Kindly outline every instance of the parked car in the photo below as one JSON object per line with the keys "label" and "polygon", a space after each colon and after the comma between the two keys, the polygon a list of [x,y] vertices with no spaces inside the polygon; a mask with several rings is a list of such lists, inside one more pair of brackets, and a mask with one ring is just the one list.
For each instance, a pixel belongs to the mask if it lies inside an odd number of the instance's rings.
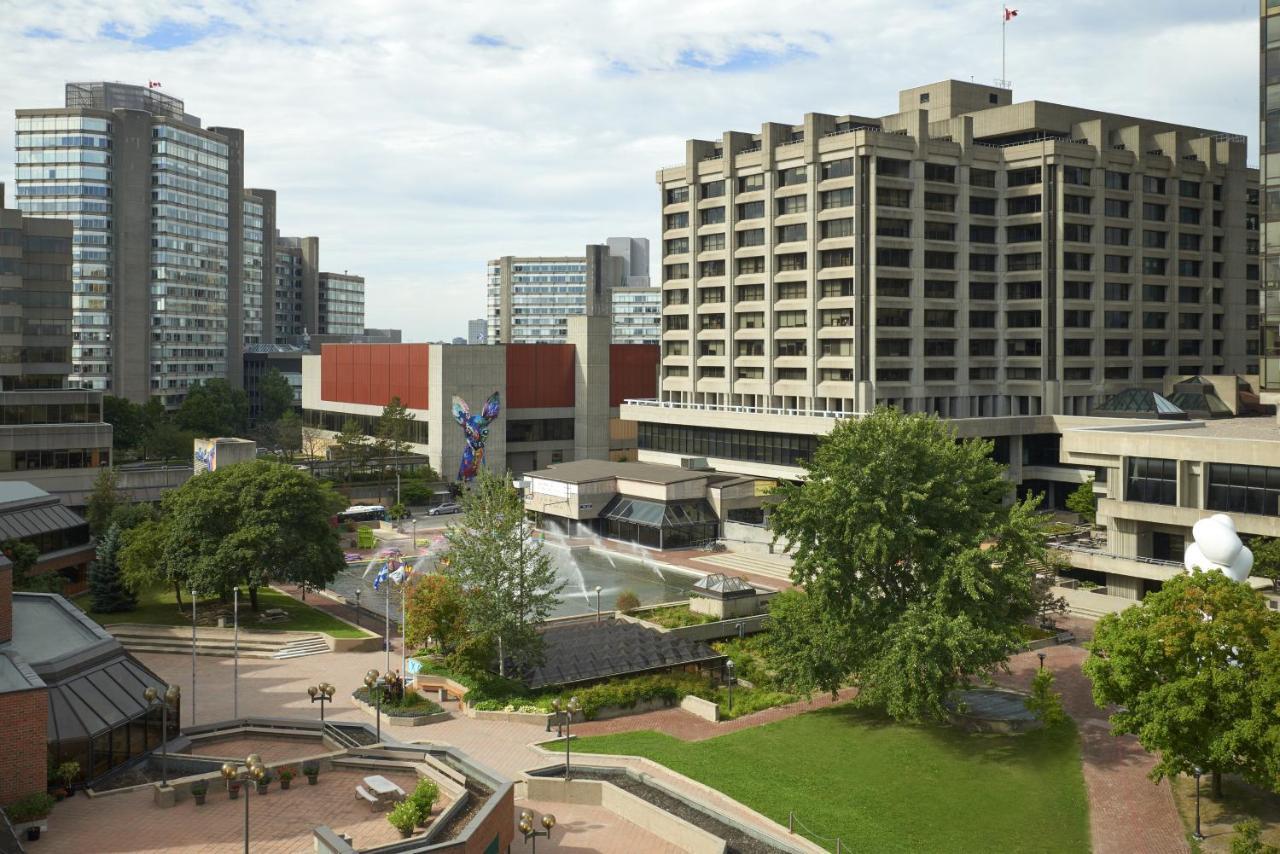
{"label": "parked car", "polygon": [[428,511],[428,516],[436,516],[452,514],[461,512],[462,509],[460,504],[453,502],[448,502],[435,506]]}

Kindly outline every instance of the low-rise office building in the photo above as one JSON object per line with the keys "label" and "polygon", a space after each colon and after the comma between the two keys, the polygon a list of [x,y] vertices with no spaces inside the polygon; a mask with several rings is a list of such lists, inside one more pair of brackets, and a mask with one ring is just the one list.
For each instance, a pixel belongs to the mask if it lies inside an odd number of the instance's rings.
{"label": "low-rise office building", "polygon": [[[427,456],[432,466],[447,479],[456,478],[469,441],[454,413],[455,400],[466,406],[473,428],[482,431],[484,465],[494,472],[508,470],[516,475],[560,462],[583,459],[634,459],[636,444],[634,425],[618,419],[618,406],[624,398],[656,394],[657,346],[611,344],[608,317],[570,317],[563,344],[510,344],[480,347],[440,344],[324,344],[319,355],[303,356],[303,424],[330,438],[352,419],[366,435],[374,435],[384,406],[396,396],[414,417],[409,439],[412,451]],[[496,394],[496,413],[485,416],[486,403]]]}

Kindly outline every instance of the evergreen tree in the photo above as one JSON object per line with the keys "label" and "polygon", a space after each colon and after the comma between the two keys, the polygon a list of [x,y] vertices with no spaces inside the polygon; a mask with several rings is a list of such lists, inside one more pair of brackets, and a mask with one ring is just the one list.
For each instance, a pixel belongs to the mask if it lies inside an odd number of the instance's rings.
{"label": "evergreen tree", "polygon": [[118,556],[121,544],[121,530],[119,525],[112,523],[98,543],[95,561],[90,570],[89,577],[89,587],[93,610],[98,613],[108,613],[132,610],[137,604],[136,598],[124,583],[118,563]]}

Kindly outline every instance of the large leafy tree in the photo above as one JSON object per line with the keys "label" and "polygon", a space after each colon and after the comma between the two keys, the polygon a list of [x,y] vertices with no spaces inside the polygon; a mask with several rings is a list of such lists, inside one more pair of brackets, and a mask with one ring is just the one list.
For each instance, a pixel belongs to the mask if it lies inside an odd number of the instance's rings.
{"label": "large leafy tree", "polygon": [[294,402],[294,392],[292,387],[284,376],[278,369],[273,368],[259,380],[258,391],[260,406],[259,421],[274,422],[279,420],[288,412],[293,410]]}
{"label": "large leafy tree", "polygon": [[112,466],[101,469],[95,478],[92,490],[86,504],[85,516],[93,533],[98,536],[103,535],[111,523],[113,517],[121,507],[127,506],[128,497],[118,488],[118,470]]}
{"label": "large leafy tree", "polygon": [[243,436],[246,430],[248,418],[248,398],[244,391],[233,387],[224,379],[218,378],[191,387],[176,414],[175,419],[178,427],[205,437],[228,436]]}
{"label": "large leafy tree", "polygon": [[363,432],[360,427],[359,422],[352,418],[348,418],[344,422],[341,431],[334,436],[333,447],[335,454],[347,462],[346,480],[350,480],[353,466],[364,466],[368,461],[373,450],[368,437]]}
{"label": "large leafy tree", "polygon": [[164,498],[163,563],[183,568],[188,585],[200,591],[227,595],[233,586],[248,585],[253,610],[257,609],[257,588],[277,579],[323,587],[345,566],[337,535],[328,521],[346,502],[330,488],[290,466],[261,459],[226,467],[193,478]]}
{"label": "large leafy tree", "polygon": [[407,601],[405,624],[405,642],[415,648],[425,647],[432,640],[444,654],[451,653],[467,631],[467,603],[465,593],[456,578],[441,574],[427,574],[416,580],[410,589]]}
{"label": "large leafy tree", "polygon": [[1085,522],[1093,524],[1096,517],[1097,501],[1093,486],[1094,481],[1092,479],[1080,484],[1067,496],[1066,505],[1068,509],[1080,515]]}
{"label": "large leafy tree", "polygon": [[507,659],[518,668],[540,661],[543,643],[538,629],[558,602],[564,583],[558,579],[542,544],[531,538],[532,526],[525,518],[523,503],[508,478],[482,470],[469,491],[463,497],[461,518],[445,532],[450,546],[446,571],[466,590],[468,601],[468,628],[473,636],[501,646],[499,669],[504,675]]}
{"label": "large leafy tree", "polygon": [[96,557],[89,574],[89,587],[93,611],[100,613],[110,613],[132,610],[137,604],[136,598],[125,583],[118,564],[119,553],[122,541],[122,533],[119,524],[111,524],[97,544]]}
{"label": "large leafy tree", "polygon": [[143,407],[125,398],[107,395],[103,397],[103,419],[113,427],[113,448],[118,451],[139,449],[144,448],[148,424],[147,416]]}
{"label": "large leafy tree", "polygon": [[14,590],[59,593],[63,585],[62,576],[55,572],[35,573],[34,569],[39,560],[40,551],[34,544],[18,539],[8,539],[0,543],[0,552],[12,563],[12,576]]}
{"label": "large leafy tree", "polygon": [[[937,418],[881,408],[865,418],[843,422],[819,443],[804,483],[779,487],[783,499],[771,515],[775,538],[789,542],[794,559],[793,578],[808,593],[808,601],[773,616],[776,643],[805,653],[783,660],[782,677],[798,687],[834,691],[851,678],[860,685],[860,702],[881,707],[894,718],[915,720],[943,717],[945,696],[961,683],[1001,666],[1018,641],[1017,628],[1037,612],[1033,563],[1045,557],[1040,525],[1035,516],[1036,498],[1006,504],[1011,487],[991,455],[992,444],[977,440],[957,441],[949,428]],[[814,622],[823,627],[822,643],[814,649],[799,650],[815,634]]]}
{"label": "large leafy tree", "polygon": [[1254,556],[1253,574],[1263,578],[1280,579],[1280,538],[1258,538],[1251,542],[1250,546]]}
{"label": "large leafy tree", "polygon": [[1158,757],[1151,776],[1155,779],[1192,772],[1195,767],[1212,772],[1214,795],[1221,796],[1221,773],[1234,771],[1269,789],[1277,786],[1276,736],[1280,723],[1280,682],[1274,670],[1280,659],[1275,647],[1280,641],[1280,615],[1269,611],[1259,593],[1215,571],[1179,575],[1145,597],[1141,605],[1104,618],[1099,623],[1083,670],[1093,683],[1093,697],[1099,706],[1117,706],[1110,718],[1114,733],[1136,735],[1143,746]]}
{"label": "large leafy tree", "polygon": [[189,588],[187,575],[181,567],[165,562],[165,544],[168,532],[166,525],[158,518],[154,517],[124,531],[117,560],[124,583],[134,593],[162,585],[173,589],[177,608],[181,611],[183,602],[183,588]]}
{"label": "large leafy tree", "polygon": [[379,419],[372,447],[379,464],[379,485],[381,488],[384,471],[390,459],[408,454],[410,449],[409,436],[414,417],[401,402],[400,397],[393,397],[384,407],[383,412]]}

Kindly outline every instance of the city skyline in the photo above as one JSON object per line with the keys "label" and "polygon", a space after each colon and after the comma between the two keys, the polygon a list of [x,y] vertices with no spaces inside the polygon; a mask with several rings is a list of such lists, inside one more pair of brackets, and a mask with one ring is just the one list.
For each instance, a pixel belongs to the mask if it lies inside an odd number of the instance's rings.
{"label": "city skyline", "polygon": [[[442,19],[393,3],[379,14],[348,21],[321,2],[304,8],[247,3],[119,4],[109,11],[69,1],[0,14],[0,38],[14,48],[0,59],[0,72],[15,82],[0,114],[0,132],[12,139],[14,108],[56,101],[68,79],[157,81],[207,119],[246,130],[246,185],[278,189],[281,234],[326,234],[326,267],[359,270],[369,282],[367,323],[401,327],[412,340],[446,339],[483,310],[485,261],[505,252],[572,252],[605,231],[659,239],[655,170],[681,160],[687,137],[714,138],[726,128],[754,131],[761,119],[798,123],[806,112],[893,111],[885,94],[945,77],[988,83],[999,74],[999,4],[854,4],[837,19],[826,7],[771,9],[764,4],[687,8],[661,4],[526,10],[455,10]],[[1062,10],[1040,0],[1023,4],[1009,31],[1009,72],[1016,101],[1037,99],[1212,127],[1250,136],[1250,163],[1256,163],[1256,23],[1251,9],[1200,8],[1189,2],[1119,8],[1086,2]],[[12,183],[13,156],[0,159],[0,180]],[[1213,56],[1213,63],[1186,63],[1187,55]]]}

